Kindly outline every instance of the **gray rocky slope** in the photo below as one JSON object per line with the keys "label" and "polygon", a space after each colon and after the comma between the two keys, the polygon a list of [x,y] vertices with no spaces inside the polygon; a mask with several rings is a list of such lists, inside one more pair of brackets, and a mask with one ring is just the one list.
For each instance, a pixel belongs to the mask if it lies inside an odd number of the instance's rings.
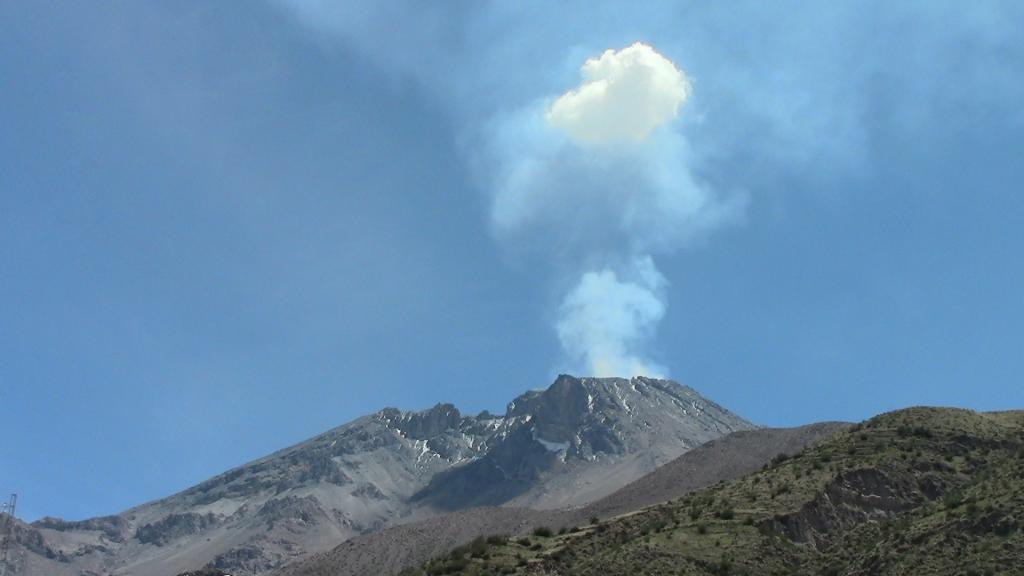
{"label": "gray rocky slope", "polygon": [[28,575],[94,574],[168,576],[204,566],[220,567],[234,574],[264,574],[317,551],[325,551],[350,538],[455,510],[482,505],[551,509],[576,506],[604,497],[694,447],[731,432],[754,428],[751,424],[701,396],[696,391],[667,380],[576,378],[562,375],[547,390],[527,392],[510,403],[505,415],[464,415],[447,403],[417,413],[390,408],[358,419],[309,440],[234,469],[170,497],[131,509],[117,515],[74,522],[46,518],[30,524],[19,524],[13,552],[14,573]]}
{"label": "gray rocky slope", "polygon": [[477,507],[437,516],[417,522],[393,527],[371,534],[351,539],[330,550],[284,567],[273,576],[387,576],[445,554],[457,546],[466,544],[478,536],[503,535],[524,536],[537,527],[545,526],[554,530],[586,525],[593,517],[604,519],[633,512],[676,498],[719,482],[735,479],[759,469],[780,454],[793,454],[849,428],[849,423],[826,422],[794,428],[738,431],[699,446],[607,496],[581,507],[558,510],[537,510],[518,507]]}

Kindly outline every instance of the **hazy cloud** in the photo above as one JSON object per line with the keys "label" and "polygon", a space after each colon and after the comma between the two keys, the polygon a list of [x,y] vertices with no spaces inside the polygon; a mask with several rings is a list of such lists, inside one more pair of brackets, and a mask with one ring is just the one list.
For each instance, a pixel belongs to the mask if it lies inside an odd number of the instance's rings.
{"label": "hazy cloud", "polygon": [[496,236],[503,241],[532,247],[539,243],[545,252],[556,252],[559,257],[582,258],[597,252],[658,253],[670,252],[713,229],[741,217],[747,200],[743,193],[722,194],[699,180],[691,169],[693,155],[687,141],[676,131],[664,130],[641,142],[627,141],[593,148],[577,146],[546,124],[535,107],[504,119],[493,132],[485,182],[492,195],[491,218]]}

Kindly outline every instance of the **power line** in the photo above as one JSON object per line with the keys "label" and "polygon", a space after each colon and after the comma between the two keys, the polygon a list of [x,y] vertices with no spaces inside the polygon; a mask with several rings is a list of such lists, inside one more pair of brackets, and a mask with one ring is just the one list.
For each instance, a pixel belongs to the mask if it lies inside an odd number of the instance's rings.
{"label": "power line", "polygon": [[8,503],[0,503],[0,576],[6,576],[8,565],[8,555],[9,545],[14,529],[14,517],[17,501],[17,494],[11,494]]}

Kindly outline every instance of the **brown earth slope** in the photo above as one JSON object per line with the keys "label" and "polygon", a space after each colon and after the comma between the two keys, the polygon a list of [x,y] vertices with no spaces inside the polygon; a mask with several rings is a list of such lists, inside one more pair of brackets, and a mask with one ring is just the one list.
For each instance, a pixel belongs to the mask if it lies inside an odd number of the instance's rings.
{"label": "brown earth slope", "polygon": [[847,423],[820,423],[801,427],[785,429],[763,429],[735,432],[722,438],[705,443],[612,494],[584,507],[559,511],[542,511],[519,508],[478,508],[456,512],[350,540],[328,552],[319,554],[281,570],[274,576],[345,576],[394,574],[407,567],[417,565],[466,543],[481,535],[520,535],[542,525],[557,530],[589,523],[592,517],[608,518],[672,499],[693,491],[758,470],[780,454],[792,454],[848,428]]}
{"label": "brown earth slope", "polygon": [[977,413],[969,410],[917,407],[880,415],[791,456],[776,458],[763,469],[645,509],[560,534],[542,530],[520,539],[480,538],[422,566],[405,570],[403,576],[510,574],[529,576],[624,576],[664,574],[683,576],[757,575],[824,576],[1022,576],[1024,566],[1024,412]]}

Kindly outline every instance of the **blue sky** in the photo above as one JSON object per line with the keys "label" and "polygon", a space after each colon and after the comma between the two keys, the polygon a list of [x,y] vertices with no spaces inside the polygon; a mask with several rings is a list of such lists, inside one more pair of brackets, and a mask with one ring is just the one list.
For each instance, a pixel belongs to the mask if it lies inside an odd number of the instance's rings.
{"label": "blue sky", "polygon": [[548,254],[562,232],[542,227],[510,241],[491,222],[495,165],[482,154],[519,115],[580,84],[579,67],[588,58],[643,40],[673,62],[692,80],[692,93],[672,127],[690,151],[678,163],[710,190],[747,199],[731,221],[654,257],[666,283],[664,316],[642,351],[675,378],[759,424],[790,425],[829,419],[855,420],[909,404],[953,405],[988,410],[1024,407],[1024,267],[1020,256],[1024,243],[1024,76],[1024,10],[1017,2],[807,3],[564,3],[338,3],[278,1],[265,3],[0,3],[0,409],[0,490],[19,492],[21,515],[75,518],[116,513],[385,406],[415,409],[450,400],[466,411],[501,410],[512,397],[577,367],[561,352],[555,326],[578,264]]}

